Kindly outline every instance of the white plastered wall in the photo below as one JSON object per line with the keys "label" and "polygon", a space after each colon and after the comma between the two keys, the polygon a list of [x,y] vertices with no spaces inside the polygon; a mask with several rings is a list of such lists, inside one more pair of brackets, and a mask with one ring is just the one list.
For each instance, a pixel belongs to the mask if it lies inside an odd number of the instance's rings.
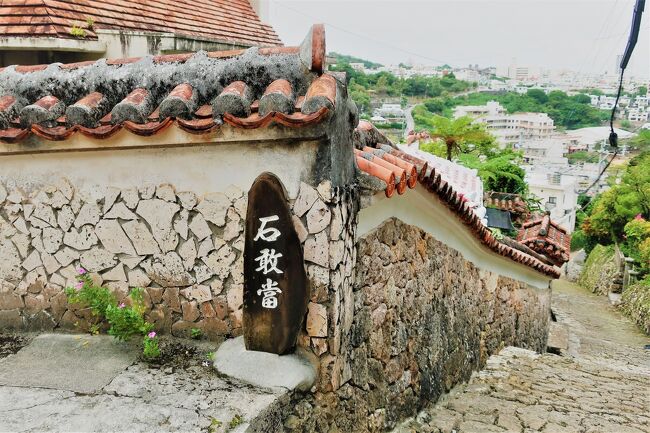
{"label": "white plastered wall", "polygon": [[357,237],[362,237],[391,217],[395,217],[406,223],[420,228],[448,246],[457,250],[469,261],[481,269],[492,272],[524,282],[535,288],[548,290],[551,279],[547,276],[519,263],[513,261],[495,253],[480,243],[462,222],[437,198],[420,185],[417,185],[415,189],[406,191],[404,195],[400,196],[396,195],[389,199],[382,195],[378,194],[374,196],[371,206],[360,210]]}
{"label": "white plastered wall", "polygon": [[177,191],[192,191],[200,196],[206,193],[223,191],[232,184],[246,192],[257,176],[265,171],[270,171],[279,177],[285,186],[290,199],[296,199],[300,183],[312,171],[318,143],[314,139],[286,144],[257,142],[253,143],[209,143],[187,147],[128,149],[97,151],[41,153],[20,155],[0,155],[0,182],[9,188],[18,187],[28,193],[63,177],[68,179],[81,193],[92,196],[96,192],[99,198],[106,187],[129,188],[152,184],[157,185],[165,183],[173,185]]}

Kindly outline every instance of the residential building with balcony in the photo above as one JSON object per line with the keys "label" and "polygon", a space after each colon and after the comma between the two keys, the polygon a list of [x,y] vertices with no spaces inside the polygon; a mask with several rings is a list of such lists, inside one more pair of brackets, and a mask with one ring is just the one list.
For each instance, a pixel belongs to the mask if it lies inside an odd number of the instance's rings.
{"label": "residential building with balcony", "polygon": [[520,113],[508,114],[504,107],[497,102],[491,101],[484,106],[459,106],[454,109],[454,118],[458,118],[464,116],[469,116],[475,118],[477,123],[485,124],[487,128],[497,139],[503,145],[511,145],[517,143],[521,143],[525,140],[542,140],[551,138],[555,131],[554,121],[545,113]]}

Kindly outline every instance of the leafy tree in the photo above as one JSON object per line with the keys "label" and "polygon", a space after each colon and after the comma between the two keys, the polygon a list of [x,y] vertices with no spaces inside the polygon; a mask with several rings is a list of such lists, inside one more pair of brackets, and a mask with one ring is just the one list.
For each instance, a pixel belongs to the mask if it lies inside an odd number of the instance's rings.
{"label": "leafy tree", "polygon": [[429,99],[424,102],[424,105],[429,112],[437,114],[442,114],[444,109],[446,108],[445,101],[444,99],[440,98],[432,98],[434,99]]}
{"label": "leafy tree", "polygon": [[523,194],[527,192],[527,185],[525,181],[525,172],[516,162],[520,155],[510,151],[506,151],[497,156],[483,160],[474,154],[463,154],[459,156],[459,162],[463,165],[469,168],[477,169],[479,176],[483,182],[485,191],[494,191],[508,193]]}
{"label": "leafy tree", "polygon": [[581,93],[571,97],[573,101],[578,103],[581,104],[591,104],[591,97],[588,95]]}
{"label": "leafy tree", "polygon": [[625,119],[621,121],[620,125],[622,129],[629,130],[632,128],[632,125],[630,121],[626,119]]}
{"label": "leafy tree", "polygon": [[586,234],[604,245],[622,241],[626,224],[638,215],[646,219],[650,219],[650,153],[644,153],[631,160],[625,172],[621,177],[621,182],[598,196],[593,202],[589,215],[585,218],[581,228]]}
{"label": "leafy tree", "polygon": [[341,63],[347,63],[345,64],[354,63],[363,63],[365,67],[371,69],[375,69],[382,66],[381,64],[373,62],[367,60],[352,56],[341,54],[333,52],[328,53],[328,57],[334,58],[337,65]]}
{"label": "leafy tree", "polygon": [[483,125],[474,123],[472,118],[465,116],[455,119],[451,119],[440,116],[435,116],[427,121],[430,127],[430,133],[431,137],[442,141],[445,145],[446,158],[449,160],[456,154],[478,151],[485,154],[495,148],[495,140],[493,136],[487,132]]}
{"label": "leafy tree", "polygon": [[350,96],[356,104],[360,112],[365,112],[369,110],[370,106],[370,96],[367,90],[361,85],[356,83],[354,79],[351,79],[349,86],[349,90]]}
{"label": "leafy tree", "polygon": [[645,96],[648,92],[648,90],[646,86],[640,85],[637,90],[637,95],[641,96]]}
{"label": "leafy tree", "polygon": [[529,89],[527,92],[527,96],[532,98],[535,99],[538,103],[543,104],[547,103],[549,98],[548,97],[544,91],[540,89]]}

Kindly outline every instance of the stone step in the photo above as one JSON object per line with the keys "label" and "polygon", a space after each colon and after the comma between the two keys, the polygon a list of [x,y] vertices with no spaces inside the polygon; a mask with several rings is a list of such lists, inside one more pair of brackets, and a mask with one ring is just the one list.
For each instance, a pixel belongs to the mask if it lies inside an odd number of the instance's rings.
{"label": "stone step", "polygon": [[549,333],[547,344],[547,351],[551,353],[560,354],[564,351],[568,350],[568,332],[565,326],[557,322],[550,322]]}

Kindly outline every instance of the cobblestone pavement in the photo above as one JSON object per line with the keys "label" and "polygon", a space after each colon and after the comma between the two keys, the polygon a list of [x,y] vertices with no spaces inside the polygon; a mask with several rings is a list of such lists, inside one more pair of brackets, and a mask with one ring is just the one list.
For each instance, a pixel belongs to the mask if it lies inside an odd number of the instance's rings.
{"label": "cobblestone pavement", "polygon": [[567,328],[569,337],[568,350],[561,356],[548,353],[540,354],[510,346],[489,359],[485,369],[473,375],[469,383],[458,386],[437,403],[401,425],[394,433],[429,432],[481,433],[494,432],[601,433],[650,432],[650,350],[643,349],[650,341],[635,328],[633,324],[610,306],[605,297],[598,297],[566,281],[557,281],[553,288],[553,310],[559,323]]}

